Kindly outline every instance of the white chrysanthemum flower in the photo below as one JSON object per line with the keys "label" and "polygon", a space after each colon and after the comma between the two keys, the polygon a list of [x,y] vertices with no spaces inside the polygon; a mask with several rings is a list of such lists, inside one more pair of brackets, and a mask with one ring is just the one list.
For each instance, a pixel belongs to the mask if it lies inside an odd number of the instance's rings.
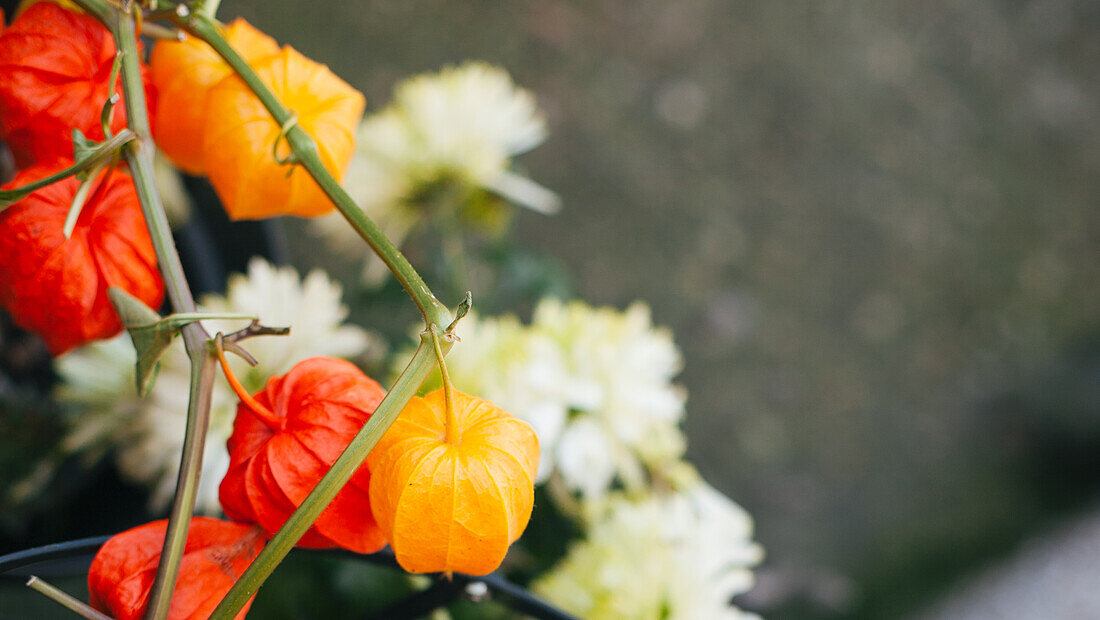
{"label": "white chrysanthemum flower", "polygon": [[[558,198],[552,192],[509,170],[512,158],[539,145],[546,137],[546,123],[530,92],[516,87],[506,71],[482,62],[470,62],[457,67],[446,67],[440,73],[415,76],[397,85],[391,105],[365,119],[359,130],[357,151],[344,177],[344,186],[367,215],[398,245],[410,231],[424,210],[414,201],[425,189],[443,180],[494,192],[515,203],[549,214],[558,209]],[[363,255],[367,248],[338,213],[310,222],[317,232],[332,239],[337,250]],[[367,260],[366,272],[368,281],[376,281],[384,272],[379,260]]]}
{"label": "white chrysanthemum flower", "polygon": [[390,106],[366,120],[360,133],[361,149],[375,159],[401,169],[415,183],[430,183],[442,176],[456,176],[479,186],[490,186],[507,167],[511,157],[530,150],[546,138],[546,125],[531,93],[516,87],[506,71],[482,62],[471,62],[458,67],[447,67],[437,74],[415,76],[396,86],[394,99]]}
{"label": "white chrysanthemum flower", "polygon": [[538,304],[531,325],[524,327],[513,317],[483,319],[468,315],[456,329],[462,341],[453,348],[446,361],[456,388],[489,400],[532,424],[539,437],[541,450],[539,482],[556,472],[570,490],[578,491],[587,500],[597,499],[608,490],[616,478],[632,489],[645,485],[646,469],[680,458],[685,444],[679,425],[684,409],[685,392],[671,381],[680,370],[681,358],[668,330],[653,328],[648,307],[637,302],[625,311],[546,299]]}
{"label": "white chrysanthemum flower", "polygon": [[[113,339],[88,345],[57,359],[57,370],[62,380],[57,391],[58,399],[81,408],[63,445],[69,451],[83,451],[114,447],[120,472],[127,478],[153,487],[152,503],[156,508],[165,506],[174,492],[186,420],[191,367],[181,340],[177,339],[160,361],[160,369],[153,391],[143,400],[134,391],[134,350],[126,333]],[[354,357],[381,346],[369,333],[355,326],[343,324],[348,310],[341,303],[341,288],[320,271],[311,272],[303,281],[292,267],[277,268],[258,258],[251,260],[247,275],[231,275],[226,295],[206,295],[200,302],[200,311],[253,314],[268,326],[292,326],[288,336],[263,336],[249,339],[242,345],[260,361],[255,368],[230,355],[230,365],[247,390],[254,392],[262,388],[271,376],[287,372],[297,361],[313,356]],[[238,400],[223,378],[214,382],[210,420],[196,509],[207,514],[219,512],[217,488],[230,462],[226,448]],[[203,322],[210,333],[234,331],[244,326],[242,321],[208,320]]]}
{"label": "white chrysanthemum flower", "polygon": [[663,495],[650,495],[636,503],[619,494],[609,497],[584,539],[572,545],[564,560],[534,583],[533,590],[578,617],[593,619],[642,618],[682,620],[709,619],[745,620],[758,617],[731,606],[731,598],[749,590],[753,583],[751,568],[762,559],[762,549],[752,541],[752,521],[744,510],[698,478],[681,491]]}

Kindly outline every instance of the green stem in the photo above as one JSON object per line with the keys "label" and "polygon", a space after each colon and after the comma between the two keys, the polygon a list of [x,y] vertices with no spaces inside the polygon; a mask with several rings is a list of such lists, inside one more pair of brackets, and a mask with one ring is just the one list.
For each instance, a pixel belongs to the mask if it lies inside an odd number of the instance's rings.
{"label": "green stem", "polygon": [[[98,18],[110,31],[122,56],[120,71],[128,126],[137,138],[124,147],[124,155],[129,166],[172,307],[177,312],[190,313],[196,311],[196,306],[184,274],[155,181],[153,158],[155,150],[148,119],[134,16],[107,0],[77,0],[80,5]],[[210,413],[210,398],[214,379],[213,364],[205,344],[210,336],[198,322],[185,325],[181,330],[192,368],[190,394],[183,450],[175,495],[160,559],[146,614],[150,620],[162,620],[167,617],[194,507]]]}
{"label": "green stem", "polygon": [[191,375],[188,413],[176,490],[156,575],[145,617],[149,619],[163,620],[168,614],[194,508],[200,477],[210,415],[210,404],[215,376],[214,358],[204,351],[191,355]]}
{"label": "green stem", "polygon": [[460,433],[456,416],[453,392],[453,388],[448,371],[441,343],[441,338],[438,327],[433,324],[429,329],[441,376],[445,399],[445,443],[456,446],[460,440]]}
{"label": "green stem", "polygon": [[136,138],[135,134],[128,129],[124,129],[116,135],[102,143],[90,156],[56,173],[23,186],[6,190],[0,190],[0,208],[5,205],[18,200],[32,192],[94,167],[105,161],[115,154],[121,147]]}
{"label": "green stem", "polygon": [[[211,616],[211,620],[227,620],[234,617],[306,532],[361,465],[370,451],[383,435],[437,363],[434,345],[426,340],[431,336],[425,333],[418,348],[407,366],[369,419],[319,482],[225,596]],[[443,343],[442,354],[451,348],[451,343]]]}
{"label": "green stem", "polygon": [[25,584],[29,587],[51,599],[82,617],[91,620],[111,620],[110,617],[98,611],[67,593],[35,576],[31,576]]}
{"label": "green stem", "polygon": [[[65,239],[69,239],[74,231],[81,212],[89,194],[92,188],[96,183],[100,174],[107,166],[107,162],[103,162],[92,170],[88,177],[80,185],[75,193],[71,202],[67,216],[63,226],[63,234]],[[106,176],[102,182],[106,182]]]}
{"label": "green stem", "polygon": [[229,65],[255,94],[271,115],[277,125],[290,127],[286,134],[286,139],[296,159],[314,179],[344,217],[388,267],[420,310],[427,325],[433,324],[444,325],[450,321],[450,315],[446,307],[437,300],[423,280],[403,255],[354,202],[332,174],[324,166],[315,140],[297,123],[291,123],[294,113],[283,105],[249,65],[229,44],[219,31],[216,22],[201,12],[184,17],[174,16],[175,22],[191,34],[207,42]]}
{"label": "green stem", "polygon": [[199,10],[205,16],[214,19],[220,4],[221,0],[204,0]]}

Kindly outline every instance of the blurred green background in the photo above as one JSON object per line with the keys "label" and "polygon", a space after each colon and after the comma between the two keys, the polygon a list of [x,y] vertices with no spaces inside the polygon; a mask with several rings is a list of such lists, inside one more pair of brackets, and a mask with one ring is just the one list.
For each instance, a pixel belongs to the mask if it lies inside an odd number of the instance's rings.
{"label": "blurred green background", "polygon": [[[994,565],[1031,537],[1100,503],[1100,56],[1100,4],[1083,0],[777,2],[714,0],[518,1],[366,0],[354,2],[225,1],[219,13],[224,20],[237,14],[330,67],[368,96],[368,109],[382,108],[399,78],[472,58],[500,64],[536,96],[549,118],[550,140],[519,160],[527,175],[562,195],[565,209],[556,217],[519,213],[516,245],[556,257],[575,278],[575,294],[593,303],[623,306],[638,298],[652,304],[656,322],[673,328],[686,360],[689,454],[709,480],[751,511],[768,557],[743,605],[775,618],[894,618],[925,608],[972,572]],[[330,258],[311,251],[304,261],[325,264]],[[300,228],[287,224],[293,248]]]}

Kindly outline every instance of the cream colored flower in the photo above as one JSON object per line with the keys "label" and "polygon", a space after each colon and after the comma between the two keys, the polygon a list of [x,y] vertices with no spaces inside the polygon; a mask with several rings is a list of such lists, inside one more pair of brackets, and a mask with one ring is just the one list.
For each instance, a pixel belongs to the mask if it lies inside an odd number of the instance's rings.
{"label": "cream colored flower", "polygon": [[[537,146],[546,138],[546,123],[529,91],[517,88],[506,71],[482,62],[469,62],[457,67],[447,67],[438,73],[415,76],[397,85],[393,101],[384,109],[366,118],[360,128],[357,151],[344,178],[344,186],[369,218],[398,246],[425,212],[417,199],[438,182],[454,182],[465,188],[488,190],[510,201],[547,214],[558,210],[558,198],[551,192],[510,170],[512,158]],[[367,258],[365,270],[368,281],[379,281],[385,269],[339,213],[309,223],[317,233],[333,240],[335,250]]]}
{"label": "cream colored flower", "polygon": [[759,562],[763,552],[752,540],[752,521],[743,509],[696,477],[681,490],[633,501],[618,493],[605,501],[588,530],[586,538],[572,545],[564,559],[534,583],[534,591],[573,614],[592,620],[623,618],[689,620],[702,618],[735,620],[757,618],[730,605],[731,598],[749,590],[753,583],[751,568]]}
{"label": "cream colored flower", "polygon": [[[174,492],[184,432],[189,391],[190,364],[179,338],[162,358],[156,384],[146,399],[138,398],[134,391],[133,368],[135,353],[126,333],[115,338],[83,347],[58,359],[56,368],[61,378],[56,397],[81,409],[62,446],[72,452],[114,447],[118,468],[126,478],[153,488],[152,505],[159,508],[167,504]],[[259,391],[271,376],[286,372],[295,362],[316,355],[355,358],[369,351],[378,355],[381,344],[365,330],[344,323],[348,309],[341,304],[341,288],[320,271],[313,271],[303,281],[292,267],[277,268],[258,258],[251,261],[247,275],[236,274],[230,278],[226,295],[206,295],[199,304],[204,311],[254,314],[267,326],[291,326],[290,335],[254,337],[242,344],[260,361],[254,368],[232,355],[229,364],[249,392]],[[219,512],[217,489],[229,463],[226,445],[236,411],[237,399],[222,377],[215,379],[210,420],[196,509],[209,514]],[[243,321],[207,320],[203,322],[209,333],[230,332],[245,326]]]}
{"label": "cream colored flower", "polygon": [[361,149],[374,159],[404,171],[413,184],[430,183],[442,176],[456,176],[478,186],[490,186],[506,168],[511,157],[532,149],[546,138],[545,122],[530,92],[516,88],[508,74],[503,70],[481,62],[471,62],[459,67],[447,67],[437,74],[415,76],[398,85],[392,105],[365,121],[360,136]]}

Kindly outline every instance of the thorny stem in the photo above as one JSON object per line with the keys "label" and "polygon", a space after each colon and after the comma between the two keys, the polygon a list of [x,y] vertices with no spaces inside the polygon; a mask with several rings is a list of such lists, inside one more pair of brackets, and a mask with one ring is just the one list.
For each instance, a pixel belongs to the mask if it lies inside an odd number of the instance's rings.
{"label": "thorny stem", "polygon": [[450,379],[440,341],[441,337],[437,328],[434,324],[430,329],[430,333],[441,374],[445,398],[445,409],[446,413],[445,428],[445,443],[456,446],[460,440],[460,431],[456,416],[453,392],[453,386]]}
{"label": "thorny stem", "polygon": [[345,218],[388,267],[420,310],[427,325],[446,325],[451,319],[446,307],[437,300],[420,276],[401,253],[355,203],[335,178],[324,166],[315,140],[298,124],[293,122],[295,113],[281,102],[248,64],[227,42],[213,19],[202,13],[193,13],[187,16],[174,15],[172,19],[189,33],[207,42],[227,63],[253,92],[271,115],[277,125],[286,128],[285,137],[294,158],[305,168]]}
{"label": "thorny stem", "polygon": [[26,583],[26,585],[84,618],[91,620],[111,620],[110,617],[98,611],[67,593],[35,576],[31,576]]}
{"label": "thorny stem", "polygon": [[[80,5],[98,18],[110,31],[121,54],[121,79],[128,125],[137,138],[125,146],[123,152],[129,166],[172,307],[177,312],[194,312],[196,307],[172,238],[165,211],[155,184],[153,161],[154,149],[146,106],[132,2],[121,6],[107,0],[77,0]],[[210,401],[214,377],[214,365],[205,344],[210,337],[200,323],[194,322],[180,329],[192,368],[186,427],[176,490],[160,559],[146,614],[150,620],[163,620],[168,613],[195,503],[210,413]]]}

